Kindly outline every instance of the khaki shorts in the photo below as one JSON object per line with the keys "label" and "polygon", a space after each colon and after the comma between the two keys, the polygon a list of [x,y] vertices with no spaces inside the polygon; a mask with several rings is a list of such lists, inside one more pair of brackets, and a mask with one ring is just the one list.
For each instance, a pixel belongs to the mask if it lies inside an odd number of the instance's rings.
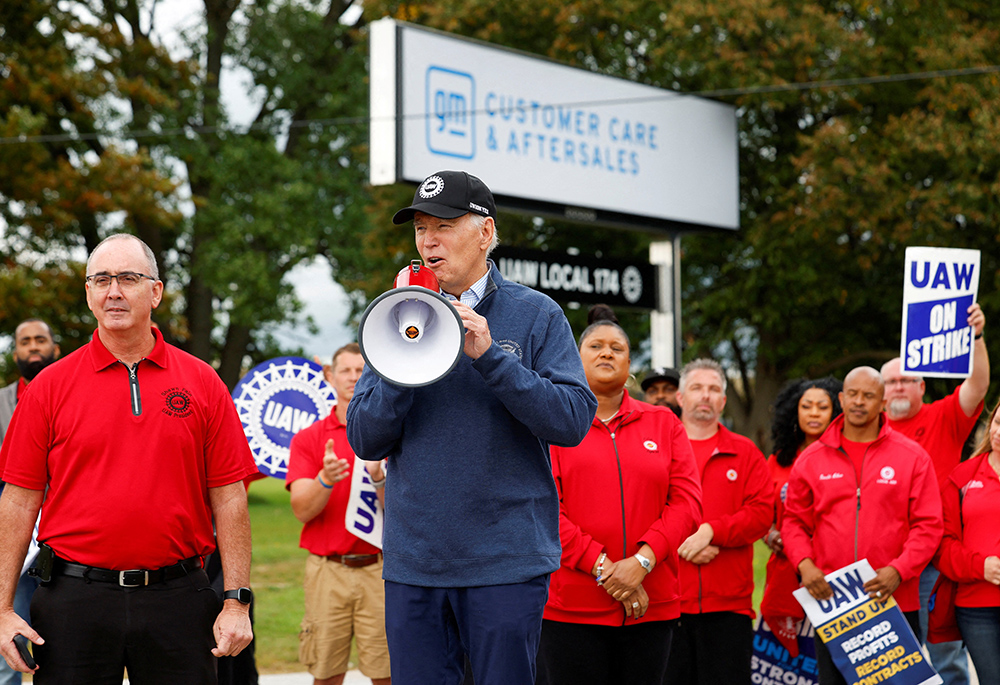
{"label": "khaki shorts", "polygon": [[382,560],[365,567],[352,568],[310,553],[306,563],[304,587],[305,591],[305,613],[300,632],[299,660],[314,678],[325,679],[348,671],[352,635],[356,641],[360,670],[367,678],[390,678],[389,657],[384,624],[385,607],[382,574]]}

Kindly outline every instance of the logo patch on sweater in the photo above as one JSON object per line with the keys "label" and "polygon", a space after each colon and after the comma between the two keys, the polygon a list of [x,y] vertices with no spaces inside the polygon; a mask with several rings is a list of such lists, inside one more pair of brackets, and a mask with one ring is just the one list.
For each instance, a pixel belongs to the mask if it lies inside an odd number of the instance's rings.
{"label": "logo patch on sweater", "polygon": [[734,469],[730,469],[726,472],[726,476],[729,481],[734,482],[738,479],[738,472]]}
{"label": "logo patch on sweater", "polygon": [[643,442],[643,446],[650,452],[658,452],[658,447],[657,443],[651,440],[647,440]]}
{"label": "logo patch on sweater", "polygon": [[185,388],[174,387],[160,393],[165,399],[165,406],[162,411],[166,414],[179,418],[186,418],[192,414],[190,392]]}
{"label": "logo patch on sweater", "polygon": [[894,479],[895,471],[891,466],[885,466],[880,471],[880,478],[875,482],[882,484],[890,484],[894,485],[898,482]]}
{"label": "logo patch on sweater", "polygon": [[516,341],[505,339],[495,341],[502,349],[509,353],[516,355],[519,360],[523,360],[523,352],[521,346]]}

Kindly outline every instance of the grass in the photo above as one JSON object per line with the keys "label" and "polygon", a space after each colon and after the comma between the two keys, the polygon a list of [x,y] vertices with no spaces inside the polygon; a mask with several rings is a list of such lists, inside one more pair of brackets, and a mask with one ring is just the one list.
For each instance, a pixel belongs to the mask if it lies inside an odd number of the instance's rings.
{"label": "grass", "polygon": [[[255,611],[256,657],[258,670],[262,673],[299,672],[305,669],[298,661],[298,632],[304,609],[302,581],[306,552],[297,546],[302,527],[292,513],[284,481],[268,478],[251,484],[249,495],[249,506],[253,532],[253,552],[252,583],[255,593]],[[758,613],[764,585],[765,566],[770,552],[759,540],[755,546],[754,571],[755,575],[754,608]],[[352,668],[357,659],[352,653]]]}
{"label": "grass", "polygon": [[248,495],[253,537],[253,560],[251,580],[255,595],[255,616],[256,658],[258,670],[263,673],[297,672],[305,669],[298,661],[298,632],[304,610],[303,575],[307,552],[298,546],[302,525],[293,515],[284,482],[273,477],[252,483]]}

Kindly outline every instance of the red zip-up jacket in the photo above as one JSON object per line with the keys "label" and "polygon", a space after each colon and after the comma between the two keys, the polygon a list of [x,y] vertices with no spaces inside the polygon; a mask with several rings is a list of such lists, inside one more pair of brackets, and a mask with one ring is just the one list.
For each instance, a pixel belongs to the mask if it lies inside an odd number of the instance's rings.
{"label": "red zip-up jacket", "polygon": [[753,544],[767,532],[773,520],[774,489],[764,456],[751,440],[730,431],[720,424],[716,449],[706,462],[701,477],[703,517],[699,523],[706,522],[714,528],[711,544],[720,547],[719,555],[706,564],[696,564],[680,559],[681,613],[692,614],[725,611],[738,613],[753,617],[752,598],[754,586],[753,563]]}
{"label": "red zip-up jacket", "polygon": [[844,415],[837,417],[822,435],[795,460],[789,480],[782,534],[786,554],[796,570],[803,559],[810,558],[826,574],[866,557],[875,570],[890,565],[899,573],[902,583],[893,594],[902,612],[919,610],[918,576],[930,561],[940,542],[943,530],[941,500],[933,465],[927,452],[918,444],[889,427],[883,413],[877,438],[866,448],[859,479],[851,459],[841,446]]}
{"label": "red zip-up jacket", "polygon": [[596,416],[583,442],[574,448],[550,447],[553,472],[560,499],[561,567],[551,576],[549,597],[543,617],[560,622],[621,626],[626,619],[623,606],[598,585],[591,572],[602,550],[614,562],[635,554],[644,543],[651,545],[657,561],[642,583],[651,603],[639,622],[671,620],[679,616],[677,565],[679,544],[696,530],[701,517],[701,493],[693,453],[682,424],[670,410],[631,399],[626,392],[618,415],[605,426]]}
{"label": "red zip-up jacket", "polygon": [[965,607],[1000,607],[1000,588],[985,580],[985,561],[988,556],[1000,556],[1000,480],[988,460],[988,452],[964,462],[954,469],[945,483],[942,493],[944,524],[944,535],[934,561],[936,567],[949,578],[959,583],[954,604]]}

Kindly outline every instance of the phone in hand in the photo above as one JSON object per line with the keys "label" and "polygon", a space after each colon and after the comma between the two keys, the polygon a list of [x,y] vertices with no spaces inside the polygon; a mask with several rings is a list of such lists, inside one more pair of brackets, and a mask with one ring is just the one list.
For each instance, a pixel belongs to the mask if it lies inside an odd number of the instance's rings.
{"label": "phone in hand", "polygon": [[28,646],[28,639],[20,634],[14,636],[14,642],[21,657],[29,669],[36,669],[37,664],[33,658]]}

